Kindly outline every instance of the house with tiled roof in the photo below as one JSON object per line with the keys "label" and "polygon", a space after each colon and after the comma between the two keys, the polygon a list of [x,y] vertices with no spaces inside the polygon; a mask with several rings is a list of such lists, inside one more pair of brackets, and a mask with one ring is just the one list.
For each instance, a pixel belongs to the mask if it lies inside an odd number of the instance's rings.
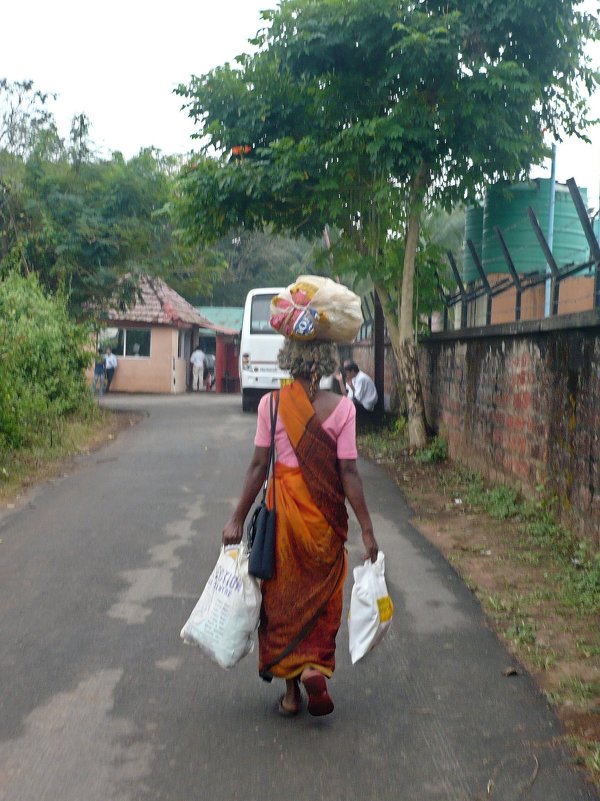
{"label": "house with tiled roof", "polygon": [[160,393],[183,393],[190,385],[189,360],[192,349],[198,342],[200,329],[229,333],[228,329],[213,323],[205,317],[160,278],[142,277],[136,299],[126,310],[111,309],[107,312],[108,326],[100,333],[99,344],[102,349],[108,346],[117,357],[118,364],[111,387],[111,391]]}

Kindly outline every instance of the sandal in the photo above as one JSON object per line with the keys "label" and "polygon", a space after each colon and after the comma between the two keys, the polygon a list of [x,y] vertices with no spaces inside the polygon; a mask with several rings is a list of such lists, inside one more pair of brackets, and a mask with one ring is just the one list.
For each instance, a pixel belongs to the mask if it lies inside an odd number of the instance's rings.
{"label": "sandal", "polygon": [[323,716],[331,713],[335,707],[332,699],[328,692],[326,679],[324,675],[315,669],[305,669],[302,674],[301,679],[308,696],[308,712],[313,716]]}

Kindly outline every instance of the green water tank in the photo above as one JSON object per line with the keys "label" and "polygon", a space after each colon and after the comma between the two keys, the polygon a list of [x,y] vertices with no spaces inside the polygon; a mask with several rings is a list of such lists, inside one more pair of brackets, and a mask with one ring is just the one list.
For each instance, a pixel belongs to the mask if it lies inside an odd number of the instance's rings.
{"label": "green water tank", "polygon": [[[495,230],[496,226],[500,228],[518,274],[523,275],[545,271],[545,259],[529,220],[527,210],[530,205],[535,212],[545,237],[547,238],[550,202],[550,179],[537,179],[513,185],[497,184],[487,189],[484,203],[483,222],[482,262],[486,274],[509,273]],[[554,230],[552,251],[559,268],[567,264],[585,262],[589,257],[589,248],[567,185],[555,183],[555,196]],[[580,189],[584,204],[587,204],[587,190]]]}
{"label": "green water tank", "polygon": [[463,248],[463,273],[462,277],[465,284],[478,279],[479,275],[476,265],[472,258],[470,250],[467,245],[468,240],[472,241],[478,254],[480,259],[482,255],[483,231],[483,220],[484,212],[483,205],[476,205],[466,209],[465,220],[465,230]]}

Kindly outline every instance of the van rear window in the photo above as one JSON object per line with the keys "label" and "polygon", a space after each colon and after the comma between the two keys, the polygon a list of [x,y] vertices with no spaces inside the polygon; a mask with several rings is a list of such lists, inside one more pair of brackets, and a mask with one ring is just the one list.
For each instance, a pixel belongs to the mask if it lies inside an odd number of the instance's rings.
{"label": "van rear window", "polygon": [[273,294],[254,296],[252,300],[250,326],[250,334],[271,334],[276,335],[276,331],[269,325],[270,309],[270,305]]}

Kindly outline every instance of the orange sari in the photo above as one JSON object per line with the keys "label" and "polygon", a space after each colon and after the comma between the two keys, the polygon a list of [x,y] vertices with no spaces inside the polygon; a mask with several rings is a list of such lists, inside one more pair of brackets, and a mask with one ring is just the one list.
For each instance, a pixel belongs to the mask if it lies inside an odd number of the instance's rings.
{"label": "orange sari", "polygon": [[[276,501],[277,517],[274,578],[262,582],[262,604],[259,631],[259,672],[267,681],[274,677],[295,678],[307,667],[313,667],[330,677],[335,667],[335,640],[341,621],[344,582],[347,570],[345,543],[347,532],[347,515],[343,490],[337,469],[336,444],[323,429],[301,384],[296,382],[281,389],[279,414],[299,461],[300,467],[290,467],[280,463],[275,466]],[[280,659],[282,653],[322,608],[313,628],[290,652]],[[268,505],[272,507],[273,489],[272,482],[268,492]]]}

